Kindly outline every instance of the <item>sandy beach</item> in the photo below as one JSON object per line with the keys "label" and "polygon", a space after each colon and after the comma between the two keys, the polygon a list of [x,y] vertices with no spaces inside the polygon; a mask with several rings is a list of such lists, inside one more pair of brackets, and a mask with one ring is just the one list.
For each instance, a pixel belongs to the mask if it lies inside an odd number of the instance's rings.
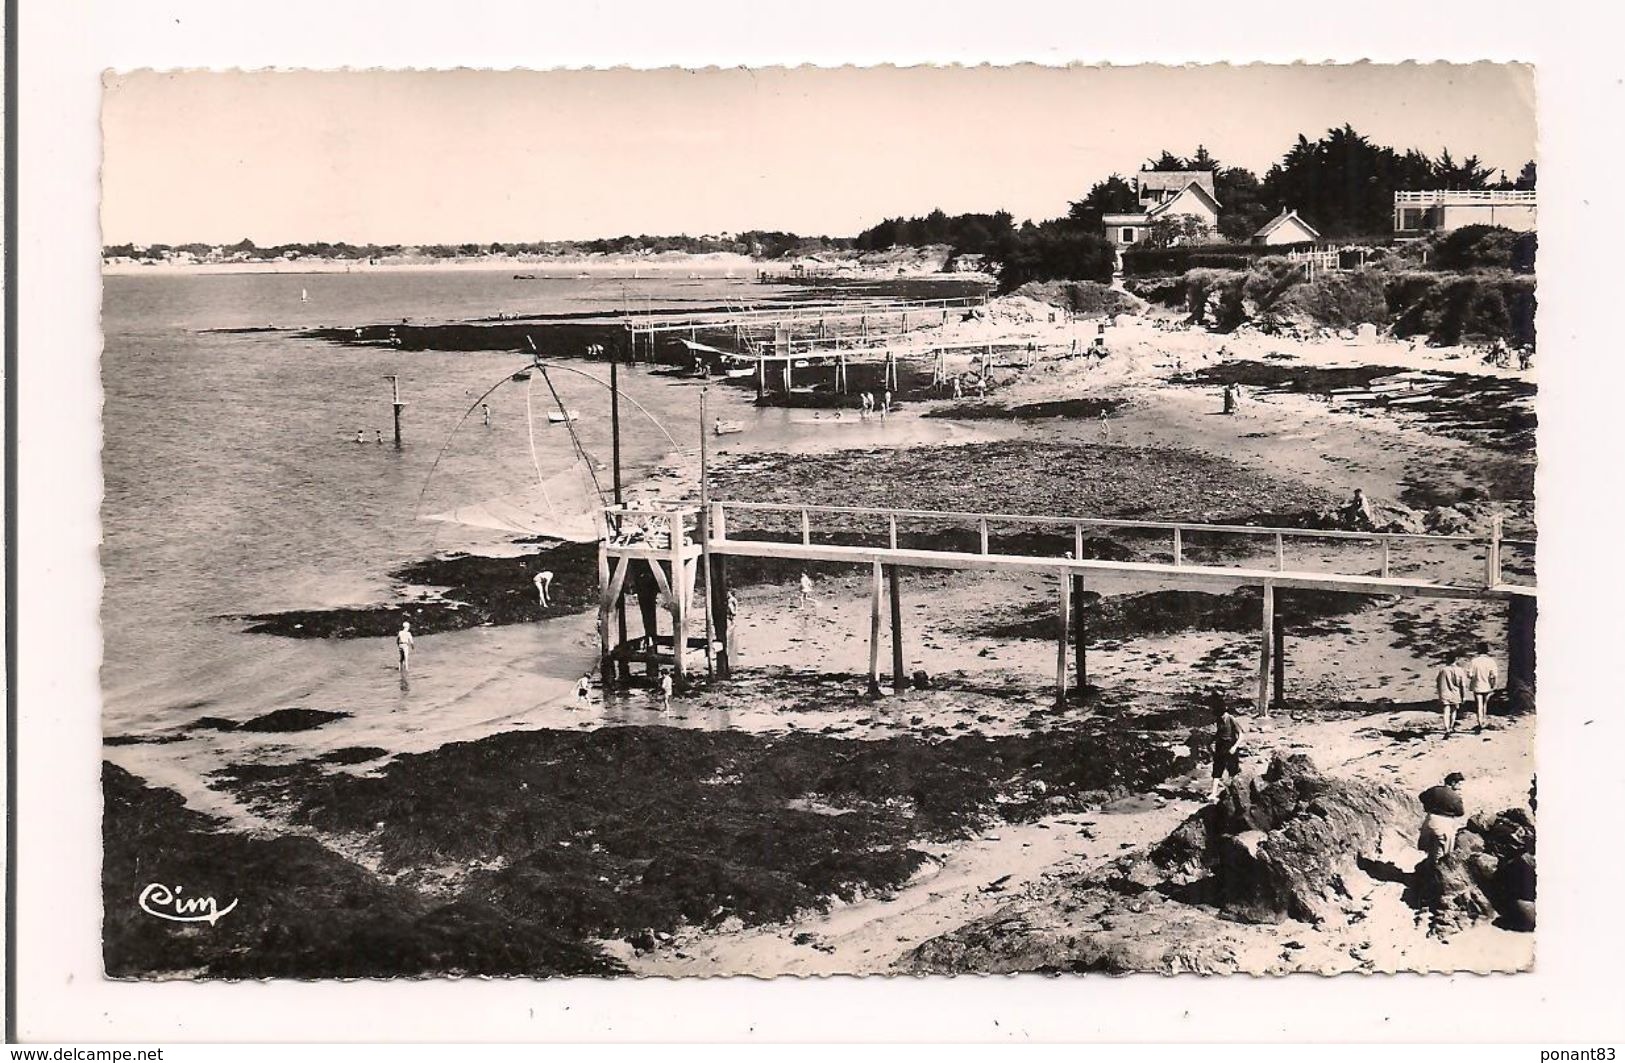
{"label": "sandy beach", "polygon": [[[1257,676],[1257,595],[1178,592],[1124,575],[1089,582],[1088,685],[1055,704],[1054,584],[1018,574],[908,572],[902,582],[906,666],[929,685],[868,697],[868,575],[852,566],[737,564],[737,673],[731,681],[696,680],[663,712],[647,688],[537,699],[524,667],[493,665],[447,713],[420,714],[408,699],[386,716],[360,716],[314,692],[301,713],[243,718],[211,709],[189,724],[108,736],[107,889],[144,874],[132,847],[145,830],[184,828],[173,859],[197,871],[217,846],[235,847],[231,882],[257,913],[210,940],[161,941],[122,913],[108,912],[110,974],[347,976],[453,969],[479,974],[796,975],[1042,970],[1249,972],[1524,969],[1534,937],[1489,924],[1441,929],[1410,899],[1418,817],[1380,820],[1381,847],[1347,875],[1333,916],[1251,923],[1135,869],[1207,802],[1212,697],[1246,704]],[[714,498],[1257,524],[1313,517],[1362,487],[1381,511],[1420,530],[1444,508],[1533,539],[1532,372],[1486,366],[1473,350],[1340,335],[1214,334],[1157,310],[1077,319],[1020,295],[917,327],[914,342],[995,347],[989,388],[956,399],[911,372],[888,419],[863,419],[839,400],[811,410],[753,404],[748,382],[710,385],[714,400],[752,428],[717,441]],[[1267,718],[1247,717],[1249,777],[1280,755],[1306,754],[1327,778],[1383,785],[1406,799],[1461,770],[1470,809],[1491,814],[1530,803],[1534,715],[1499,716],[1486,734],[1441,735],[1431,685],[1439,661],[1486,640],[1504,653],[1506,615],[1499,604],[1289,593],[1285,703]],[[238,618],[262,637],[382,641],[404,615],[416,618],[421,660],[473,651],[514,662],[543,643],[592,666],[594,573],[588,551],[530,543],[506,554],[441,556],[395,574],[387,601]],[[1482,573],[1481,547],[1423,545],[1395,550],[1394,574],[1466,582]],[[1370,543],[1294,540],[1290,567],[1307,571],[1378,571]],[[683,449],[638,488],[666,499],[697,497],[696,454]],[[326,934],[342,922],[344,937],[399,934],[393,968],[356,966]],[[1157,535],[1101,533],[1091,556],[1166,561],[1171,547]],[[564,612],[544,620],[531,604],[530,574],[545,562],[558,572]],[[264,934],[295,934],[271,973],[253,945]],[[1192,542],[1190,559],[1245,558],[1253,546]],[[969,529],[905,528],[916,544],[950,543]],[[971,373],[983,355],[971,348],[947,356],[951,373]],[[1220,382],[1243,384],[1237,413],[1220,413]],[[1532,556],[1508,549],[1506,574],[1531,576]],[[857,538],[878,532],[856,524],[819,533]],[[793,586],[805,570],[816,591],[801,603]],[[1018,529],[1001,528],[992,539],[1016,549]]]}

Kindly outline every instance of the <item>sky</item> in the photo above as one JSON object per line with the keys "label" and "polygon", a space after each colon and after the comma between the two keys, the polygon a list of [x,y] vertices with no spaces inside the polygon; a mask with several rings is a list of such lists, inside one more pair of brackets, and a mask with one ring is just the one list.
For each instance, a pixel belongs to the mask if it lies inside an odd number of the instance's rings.
{"label": "sky", "polygon": [[1533,72],[1519,65],[1360,64],[1336,66],[774,68],[685,70],[365,72],[142,72],[106,75],[104,85],[103,243],[367,242],[411,244],[580,239],[625,234],[699,234],[761,229],[850,236],[888,216],[1005,209],[1020,219],[1054,217],[1113,171],[1127,175],[1165,148],[1186,155],[1201,143],[1225,165],[1244,165],[1260,175],[1303,133],[1313,139],[1346,122],[1381,145],[1477,156],[1512,175],[1537,153]]}

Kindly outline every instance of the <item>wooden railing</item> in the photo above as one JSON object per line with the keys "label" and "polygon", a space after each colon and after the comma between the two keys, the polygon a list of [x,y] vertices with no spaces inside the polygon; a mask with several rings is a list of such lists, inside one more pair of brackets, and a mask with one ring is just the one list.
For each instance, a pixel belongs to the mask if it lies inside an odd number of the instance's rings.
{"label": "wooden railing", "polygon": [[899,521],[927,521],[976,527],[981,554],[991,553],[991,529],[998,524],[1072,529],[1074,557],[1082,558],[1085,529],[1113,529],[1168,533],[1174,565],[1185,566],[1187,535],[1259,537],[1274,542],[1274,570],[1285,572],[1288,540],[1317,540],[1368,543],[1380,551],[1380,578],[1391,578],[1394,547],[1415,544],[1438,545],[1481,544],[1484,548],[1483,587],[1504,587],[1502,556],[1504,548],[1534,549],[1535,541],[1504,539],[1501,534],[1501,518],[1495,517],[1486,535],[1452,535],[1280,527],[1118,518],[1101,518],[864,507],[740,501],[713,501],[709,534],[713,540],[727,540],[728,512],[780,513],[797,516],[801,545],[813,545],[813,515],[835,515],[847,518],[869,518],[886,522],[888,548],[897,550]]}

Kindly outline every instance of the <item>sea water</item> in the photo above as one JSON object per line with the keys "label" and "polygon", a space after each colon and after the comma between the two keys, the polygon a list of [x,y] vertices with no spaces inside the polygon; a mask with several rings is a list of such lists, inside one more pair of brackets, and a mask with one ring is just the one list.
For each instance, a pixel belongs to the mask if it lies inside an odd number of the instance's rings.
{"label": "sea water", "polygon": [[[301,335],[300,329],[551,313],[575,313],[760,299],[774,290],[722,280],[518,280],[505,271],[444,271],[335,274],[113,275],[104,278],[103,726],[108,735],[136,735],[188,723],[205,714],[238,719],[294,703],[373,715],[402,708],[391,639],[301,640],[243,633],[245,614],[392,601],[391,570],[440,551],[495,548],[511,535],[420,519],[427,514],[524,491],[536,482],[530,439],[544,476],[569,476],[578,467],[566,430],[544,420],[551,397],[537,384],[528,426],[524,386],[501,386],[489,398],[491,425],[474,406],[484,391],[527,363],[517,353],[409,351],[337,344]],[[507,632],[464,632],[421,639],[412,696],[417,706],[446,706],[506,675],[533,700],[558,696],[591,662],[591,648],[577,631],[550,639],[545,624]],[[623,371],[623,390],[684,443],[698,440],[697,386],[652,376],[640,367]],[[608,401],[603,389],[568,372],[551,375],[593,459],[609,461]],[[623,402],[624,458],[633,469],[656,461],[672,448],[659,429]],[[400,376],[405,447],[393,447],[388,375]],[[573,362],[601,377],[606,367]]]}

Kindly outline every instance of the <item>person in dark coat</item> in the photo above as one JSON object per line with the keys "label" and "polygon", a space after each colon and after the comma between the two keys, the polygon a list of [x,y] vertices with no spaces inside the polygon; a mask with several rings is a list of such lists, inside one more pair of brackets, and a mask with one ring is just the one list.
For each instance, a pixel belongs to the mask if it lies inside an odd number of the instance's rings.
{"label": "person in dark coat", "polygon": [[1442,783],[1429,788],[1418,795],[1425,814],[1417,844],[1427,858],[1436,858],[1452,851],[1460,819],[1465,816],[1465,806],[1460,787],[1465,777],[1460,772],[1450,772]]}

